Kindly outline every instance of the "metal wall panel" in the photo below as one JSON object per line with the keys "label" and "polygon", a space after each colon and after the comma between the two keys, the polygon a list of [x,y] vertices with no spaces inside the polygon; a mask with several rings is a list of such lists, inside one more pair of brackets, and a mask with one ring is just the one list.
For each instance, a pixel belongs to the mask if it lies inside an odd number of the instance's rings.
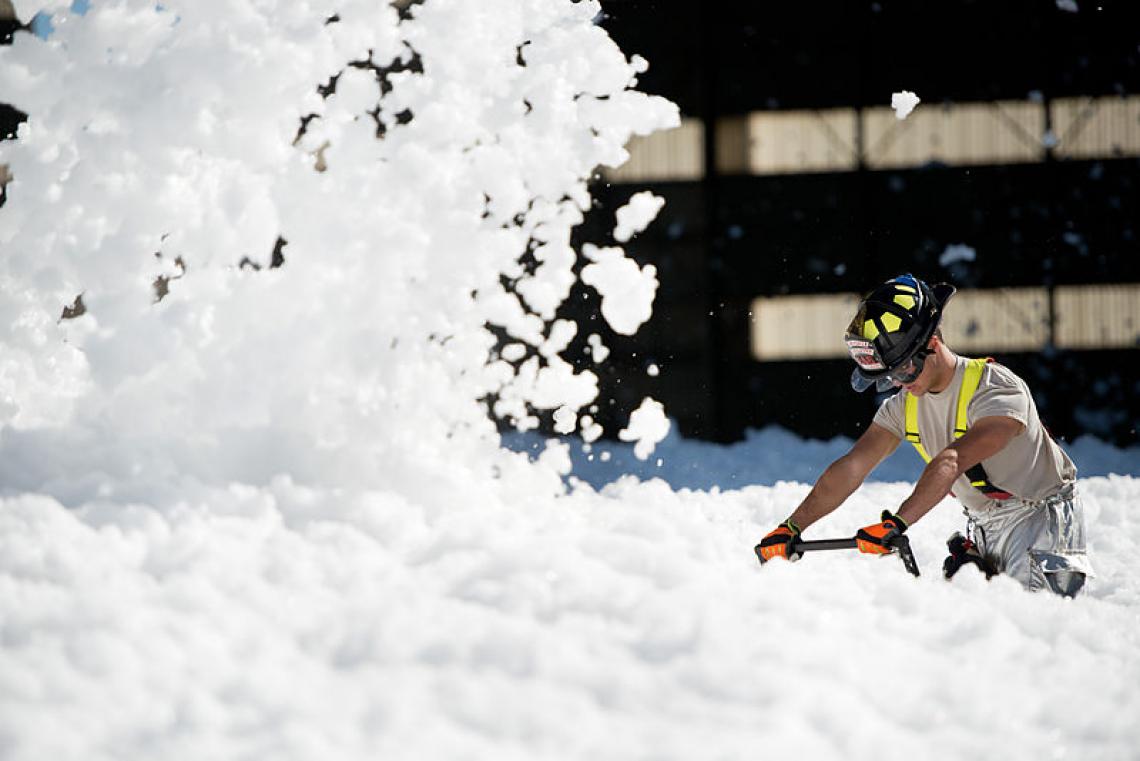
{"label": "metal wall panel", "polygon": [[753,300],[751,309],[752,356],[761,361],[814,359],[847,356],[844,341],[844,331],[855,312],[859,301],[857,293],[764,297]]}
{"label": "metal wall panel", "polygon": [[701,119],[683,118],[680,126],[674,129],[654,133],[648,136],[634,136],[626,146],[630,156],[628,161],[617,169],[605,168],[604,175],[610,182],[683,181],[700,180],[704,175],[704,127]]}
{"label": "metal wall panel", "polygon": [[751,113],[748,118],[749,148],[749,169],[753,174],[790,173],[824,171],[852,171],[858,167],[857,133],[858,115],[854,109],[828,109],[808,111],[764,111]]}
{"label": "metal wall panel", "polygon": [[[723,174],[776,174],[853,171],[859,168],[860,150],[867,169],[886,170],[925,166],[933,162],[950,165],[1004,165],[1045,161],[1049,147],[1059,159],[1115,158],[1140,155],[1140,96],[1064,98],[1049,102],[1033,100],[946,104],[921,104],[905,120],[898,120],[891,108],[760,111],[724,117],[717,122],[716,144],[717,170]],[[700,180],[704,175],[703,121],[687,117],[677,129],[632,138],[627,147],[631,159],[619,168],[604,171],[610,182],[679,181]],[[1046,131],[1046,109],[1053,127]]]}
{"label": "metal wall panel", "polygon": [[1055,155],[1062,158],[1085,158],[1135,156],[1140,154],[1140,95],[1127,97],[1065,98],[1054,100],[1051,104],[1056,141]]}
{"label": "metal wall panel", "polygon": [[870,108],[863,112],[865,135],[865,161],[868,168],[879,169],[919,166],[932,162],[961,165],[982,164],[1003,164],[1040,161],[1045,157],[1044,137],[1045,115],[1043,104],[1030,101],[999,101],[990,103],[920,104],[906,119],[898,120],[892,108]]}
{"label": "metal wall panel", "polygon": [[[1055,314],[1051,316],[1049,291],[1042,287],[961,290],[947,308],[942,330],[947,344],[957,352],[978,354],[1040,351],[1049,345],[1051,320],[1055,320],[1055,346],[1064,349],[1120,349],[1140,347],[1140,284],[1057,287],[1055,294]],[[753,358],[763,361],[817,359],[846,357],[842,335],[857,306],[859,297],[852,293],[766,297],[753,300],[751,312],[751,342]]]}
{"label": "metal wall panel", "polygon": [[1055,295],[1056,340],[1059,346],[1077,349],[1122,348],[1140,348],[1140,284],[1057,287]]}
{"label": "metal wall panel", "polygon": [[964,353],[995,353],[1042,350],[1049,342],[1049,296],[1046,288],[1002,288],[993,290],[963,290],[956,295],[947,307],[943,324],[944,337],[951,348]]}

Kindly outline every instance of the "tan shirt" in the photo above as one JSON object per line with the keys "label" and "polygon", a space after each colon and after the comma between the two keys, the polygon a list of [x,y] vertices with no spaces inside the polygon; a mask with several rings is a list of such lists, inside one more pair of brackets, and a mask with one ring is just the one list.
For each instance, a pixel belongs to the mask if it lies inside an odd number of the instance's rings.
{"label": "tan shirt", "polygon": [[[983,371],[978,388],[967,408],[967,420],[970,425],[987,416],[1006,416],[1021,422],[1025,427],[1004,448],[981,462],[992,484],[1022,499],[1032,501],[1048,497],[1076,479],[1076,467],[1068,456],[1053,440],[1041,423],[1034,401],[1025,382],[1009,369],[992,361]],[[966,358],[958,357],[953,382],[938,394],[929,392],[918,400],[918,427],[923,447],[932,457],[951,443],[957,410],[957,402],[967,362]],[[900,391],[883,402],[874,418],[874,422],[905,441],[904,421],[906,391]],[[970,511],[985,510],[995,503],[970,484],[964,474],[955,481],[952,492]]]}

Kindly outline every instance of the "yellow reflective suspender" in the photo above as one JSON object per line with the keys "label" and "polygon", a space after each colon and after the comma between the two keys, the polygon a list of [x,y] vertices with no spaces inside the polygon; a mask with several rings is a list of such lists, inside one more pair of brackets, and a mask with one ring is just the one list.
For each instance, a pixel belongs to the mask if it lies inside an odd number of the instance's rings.
{"label": "yellow reflective suspender", "polygon": [[987,359],[970,359],[967,363],[957,401],[957,410],[954,434],[954,440],[962,437],[966,432],[968,428],[967,408],[980,383],[982,373],[988,361]]}
{"label": "yellow reflective suspender", "polygon": [[[962,437],[968,429],[967,408],[979,385],[984,368],[990,359],[968,359],[957,400],[955,424],[953,435],[954,440]],[[905,436],[925,462],[930,462],[931,458],[922,444],[918,426],[918,399],[906,391],[904,411],[904,428]],[[972,485],[988,496],[997,499],[1009,498],[1010,494],[995,486],[989,481],[982,465],[978,463],[965,472]]]}
{"label": "yellow reflective suspender", "polygon": [[905,434],[906,438],[915,448],[924,461],[929,463],[932,458],[926,451],[921,442],[921,438],[918,430],[917,417],[917,398],[908,392],[903,392],[906,394],[905,401]]}

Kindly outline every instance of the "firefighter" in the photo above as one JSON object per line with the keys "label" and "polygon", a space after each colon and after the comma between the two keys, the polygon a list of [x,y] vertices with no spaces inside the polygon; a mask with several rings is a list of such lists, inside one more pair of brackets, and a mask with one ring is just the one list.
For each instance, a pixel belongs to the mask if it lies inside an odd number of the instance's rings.
{"label": "firefighter", "polygon": [[1043,427],[1027,384],[1011,370],[990,359],[971,359],[955,354],[943,339],[939,323],[955,288],[942,282],[931,286],[907,273],[872,290],[861,302],[845,336],[855,367],[850,381],[855,390],[897,391],[882,403],[868,428],[847,453],[829,465],[797,508],[756,546],[762,562],[778,557],[797,560],[796,544],[802,531],[837,508],[902,441],[910,442],[927,464],[908,498],[856,533],[856,546],[866,554],[891,553],[893,541],[951,493],[962,505],[967,518],[966,534],[952,536],[943,573],[949,578],[965,563],[975,564],[989,576],[1004,572],[1031,590],[1048,590],[1064,596],[1076,596],[1090,572],[1085,546],[1083,509],[1076,487],[1077,467]]}

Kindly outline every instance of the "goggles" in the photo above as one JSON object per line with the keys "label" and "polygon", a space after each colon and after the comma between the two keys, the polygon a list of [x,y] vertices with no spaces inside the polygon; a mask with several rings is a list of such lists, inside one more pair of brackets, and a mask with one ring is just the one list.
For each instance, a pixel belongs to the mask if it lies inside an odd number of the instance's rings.
{"label": "goggles", "polygon": [[891,379],[895,384],[901,385],[913,383],[922,372],[926,358],[932,351],[928,348],[923,348],[910,359],[898,367],[891,370],[887,373],[887,377]]}

